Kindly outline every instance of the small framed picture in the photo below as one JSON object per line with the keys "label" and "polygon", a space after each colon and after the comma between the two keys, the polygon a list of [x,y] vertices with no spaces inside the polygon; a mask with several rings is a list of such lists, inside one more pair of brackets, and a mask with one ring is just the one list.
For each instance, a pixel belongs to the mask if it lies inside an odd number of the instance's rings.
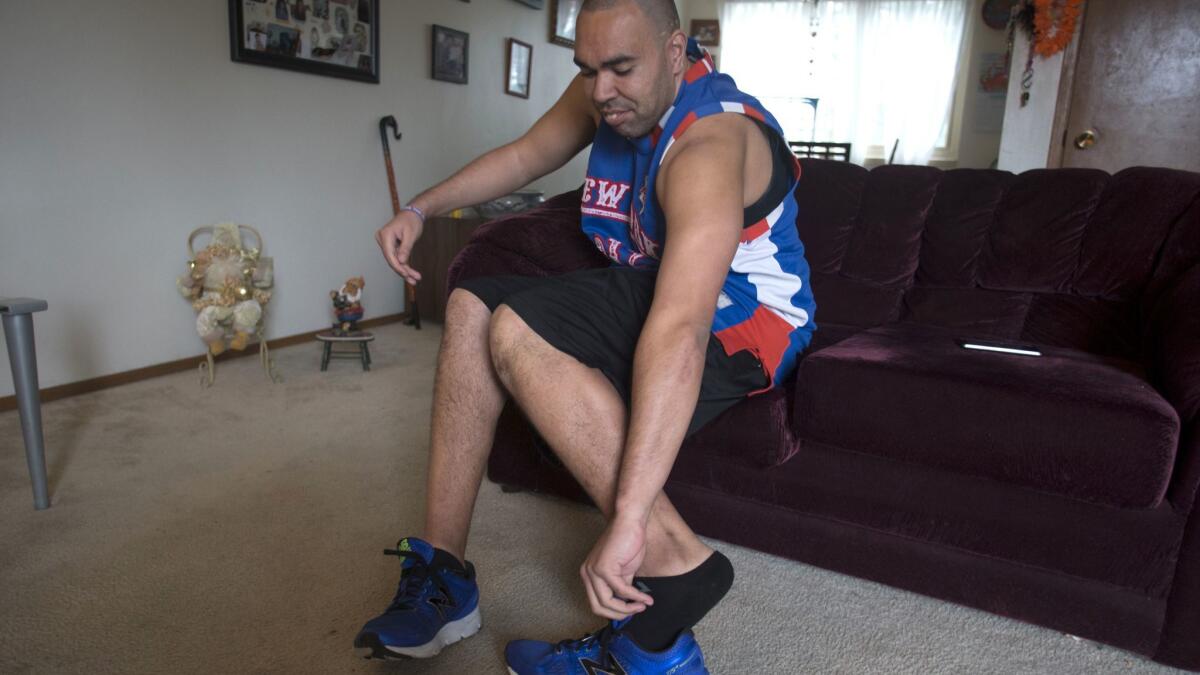
{"label": "small framed picture", "polygon": [[714,19],[695,19],[691,21],[690,32],[691,36],[696,39],[697,43],[703,46],[720,47],[720,34],[719,21]]}
{"label": "small framed picture", "polygon": [[468,83],[469,41],[469,33],[452,29],[434,24],[433,28],[432,43],[432,79],[455,83],[464,84]]}
{"label": "small framed picture", "polygon": [[551,33],[551,42],[567,47],[573,48],[575,44],[576,23],[583,0],[552,0],[551,13],[552,28]]}
{"label": "small framed picture", "polygon": [[507,72],[505,92],[511,95],[528,99],[530,95],[531,67],[533,46],[529,44],[510,37],[507,41]]}

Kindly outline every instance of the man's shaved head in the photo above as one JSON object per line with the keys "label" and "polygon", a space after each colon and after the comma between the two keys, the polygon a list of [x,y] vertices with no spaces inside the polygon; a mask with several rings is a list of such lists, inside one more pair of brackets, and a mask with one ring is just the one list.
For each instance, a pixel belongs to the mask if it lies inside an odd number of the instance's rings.
{"label": "man's shaved head", "polygon": [[645,16],[650,19],[658,34],[666,34],[680,29],[680,19],[674,0],[585,0],[580,11],[585,12],[606,10],[627,4],[638,7]]}
{"label": "man's shaved head", "polygon": [[673,0],[585,0],[577,22],[574,55],[586,93],[605,122],[617,133],[628,138],[637,138],[650,133],[674,100],[688,65],[686,36],[679,29],[679,18]]}

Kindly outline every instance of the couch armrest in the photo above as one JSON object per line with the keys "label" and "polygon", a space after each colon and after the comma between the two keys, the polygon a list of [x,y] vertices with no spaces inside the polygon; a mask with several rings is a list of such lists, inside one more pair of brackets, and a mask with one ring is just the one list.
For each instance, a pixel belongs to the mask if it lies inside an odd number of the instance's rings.
{"label": "couch armrest", "polygon": [[[1196,262],[1184,273],[1179,275],[1155,297],[1146,319],[1144,339],[1146,365],[1151,381],[1178,413],[1180,420],[1181,437],[1167,499],[1181,513],[1192,513],[1200,483],[1200,262]],[[1197,518],[1200,513],[1194,513],[1191,518]]]}
{"label": "couch armrest", "polygon": [[478,228],[467,245],[456,255],[448,270],[447,293],[466,279],[493,275],[553,276],[580,269],[605,266],[608,261],[585,236],[580,228],[580,189],[555,196],[537,208],[488,222]]}
{"label": "couch armrest", "polygon": [[1179,414],[1181,422],[1185,425],[1200,414],[1200,263],[1196,263],[1176,280],[1156,298],[1148,318],[1146,332],[1147,364],[1152,380]]}

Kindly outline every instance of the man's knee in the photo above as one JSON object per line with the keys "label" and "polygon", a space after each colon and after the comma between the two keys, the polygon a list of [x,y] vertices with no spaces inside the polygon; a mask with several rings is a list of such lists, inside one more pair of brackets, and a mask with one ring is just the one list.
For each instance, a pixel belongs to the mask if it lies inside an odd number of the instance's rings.
{"label": "man's knee", "polygon": [[455,288],[448,297],[445,312],[446,325],[449,326],[468,322],[475,323],[485,323],[490,320],[490,312],[484,302],[474,294],[461,288]]}
{"label": "man's knee", "polygon": [[481,360],[485,363],[491,360],[488,351],[488,337],[490,312],[482,300],[468,291],[456,288],[449,296],[445,310],[445,321],[438,358],[439,372],[446,367],[455,370],[465,367],[469,370],[477,368]]}
{"label": "man's knee", "polygon": [[499,378],[507,384],[512,376],[516,357],[527,350],[532,331],[516,312],[505,305],[500,305],[491,316],[489,331],[489,345],[493,365]]}

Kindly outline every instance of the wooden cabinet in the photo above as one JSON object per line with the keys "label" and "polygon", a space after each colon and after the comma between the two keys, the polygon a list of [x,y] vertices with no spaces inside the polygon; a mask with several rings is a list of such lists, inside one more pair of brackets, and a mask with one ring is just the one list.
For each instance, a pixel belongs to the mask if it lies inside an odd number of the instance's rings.
{"label": "wooden cabinet", "polygon": [[478,217],[457,218],[438,216],[427,219],[422,236],[415,246],[411,256],[411,266],[422,274],[422,280],[416,287],[416,298],[422,321],[443,322],[445,314],[447,275],[448,268],[453,259],[468,242],[473,232],[488,219]]}

